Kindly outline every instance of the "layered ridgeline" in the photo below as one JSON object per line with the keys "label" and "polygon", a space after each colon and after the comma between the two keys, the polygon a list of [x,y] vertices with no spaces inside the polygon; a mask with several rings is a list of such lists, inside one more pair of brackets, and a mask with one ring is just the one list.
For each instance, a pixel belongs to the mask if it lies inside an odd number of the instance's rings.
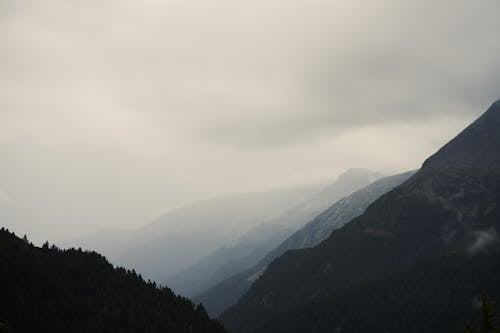
{"label": "layered ridgeline", "polygon": [[216,316],[233,304],[249,289],[252,282],[263,273],[268,264],[288,250],[315,246],[330,235],[332,231],[341,227],[352,219],[362,214],[368,205],[409,178],[414,172],[405,173],[380,179],[346,197],[342,198],[289,237],[280,244],[279,242],[272,244],[272,250],[267,252],[258,263],[246,270],[241,271],[194,298],[198,302],[203,303],[211,316]]}
{"label": "layered ridgeline", "polygon": [[174,290],[188,297],[194,297],[233,275],[246,270],[253,265],[267,253],[273,247],[281,242],[295,230],[291,227],[285,225],[269,223],[263,223],[248,232],[236,241],[234,245],[221,247],[201,259],[195,264],[177,274],[166,279],[165,284],[169,286]]}
{"label": "layered ridgeline", "polygon": [[196,297],[228,278],[253,266],[269,252],[299,228],[334,202],[382,177],[380,173],[362,169],[350,169],[343,173],[331,184],[297,202],[289,208],[251,229],[238,239],[234,244],[222,246],[200,260],[190,267],[170,277],[163,281],[175,291],[189,297]]}
{"label": "layered ridgeline", "polygon": [[85,252],[73,249],[63,251],[45,244],[42,248],[34,247],[25,239],[20,239],[13,234],[2,228],[0,234],[0,330],[20,333],[43,332],[205,332],[225,332],[221,324],[209,318],[202,306],[195,307],[188,299],[177,296],[168,288],[157,288],[155,284],[146,282],[135,272],[113,267],[104,257],[94,252]]}
{"label": "layered ridgeline", "polygon": [[179,272],[195,264],[203,257],[222,246],[229,246],[253,227],[271,218],[279,215],[294,205],[304,200],[319,190],[315,187],[310,188],[298,188],[265,192],[245,193],[239,193],[215,198],[182,207],[169,212],[142,227],[135,230],[103,230],[83,238],[59,243],[60,247],[80,247],[97,251],[103,254],[114,264],[134,269],[145,277],[154,280],[158,283],[164,283],[166,278]]}
{"label": "layered ridgeline", "polygon": [[500,245],[498,233],[500,226],[500,103],[497,102],[481,117],[424,163],[421,170],[400,186],[384,195],[367,208],[366,212],[338,230],[332,232],[329,238],[314,248],[290,251],[273,262],[240,301],[221,316],[231,332],[457,332],[463,330],[463,323],[474,316],[474,307],[481,292],[486,291],[496,300],[500,295]]}

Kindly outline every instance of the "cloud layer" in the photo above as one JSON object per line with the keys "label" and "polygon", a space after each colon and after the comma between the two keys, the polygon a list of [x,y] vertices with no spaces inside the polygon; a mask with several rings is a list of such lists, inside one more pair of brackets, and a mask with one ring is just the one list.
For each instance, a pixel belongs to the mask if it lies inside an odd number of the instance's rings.
{"label": "cloud layer", "polygon": [[345,168],[356,166],[391,171],[410,170],[500,97],[500,40],[497,35],[499,1],[491,0],[395,1],[258,0],[253,2],[221,0],[69,1],[4,0],[0,5],[0,187],[24,213],[7,223],[43,238],[56,232],[58,237],[89,231],[104,225],[135,226],[174,206],[225,192],[260,190],[329,180]]}

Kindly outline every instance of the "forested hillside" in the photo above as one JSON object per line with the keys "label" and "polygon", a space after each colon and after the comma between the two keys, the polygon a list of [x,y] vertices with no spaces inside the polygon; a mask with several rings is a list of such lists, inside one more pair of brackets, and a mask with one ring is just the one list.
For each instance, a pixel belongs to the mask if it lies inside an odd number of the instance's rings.
{"label": "forested hillside", "polygon": [[26,238],[22,239],[2,228],[0,234],[0,319],[5,322],[4,326],[16,333],[51,332],[107,332],[111,333],[122,332],[208,332],[224,332],[223,326],[214,320],[210,320],[202,306],[194,306],[190,300],[175,295],[169,288],[158,288],[154,283],[146,282],[133,271],[113,267],[105,258],[97,253],[73,249],[63,251],[47,243],[41,248],[33,246]]}

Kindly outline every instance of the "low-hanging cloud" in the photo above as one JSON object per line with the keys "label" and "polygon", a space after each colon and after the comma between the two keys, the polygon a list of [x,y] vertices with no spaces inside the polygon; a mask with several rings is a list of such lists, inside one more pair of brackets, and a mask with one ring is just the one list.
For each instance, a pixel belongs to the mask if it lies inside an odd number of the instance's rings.
{"label": "low-hanging cloud", "polygon": [[0,181],[0,187],[12,195],[28,216],[11,223],[43,235],[90,231],[104,224],[135,226],[171,207],[225,192],[255,190],[325,181],[344,169],[355,166],[394,171],[417,168],[419,163],[500,96],[500,39],[496,38],[500,3],[495,0],[399,1],[260,0],[249,2],[223,0],[65,1],[5,0],[0,3]]}
{"label": "low-hanging cloud", "polygon": [[497,232],[495,228],[491,226],[491,228],[484,230],[479,230],[474,232],[472,236],[473,236],[473,241],[468,250],[469,253],[473,255],[478,253],[492,245],[496,243],[500,240]]}

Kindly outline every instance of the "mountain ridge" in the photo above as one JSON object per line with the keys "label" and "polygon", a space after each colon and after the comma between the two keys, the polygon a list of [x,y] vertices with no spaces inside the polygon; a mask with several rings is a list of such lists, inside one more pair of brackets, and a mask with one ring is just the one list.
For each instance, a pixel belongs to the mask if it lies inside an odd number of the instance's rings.
{"label": "mountain ridge", "polygon": [[[474,253],[478,257],[499,246],[496,230],[500,230],[500,135],[499,130],[500,108],[498,103],[494,103],[482,116],[424,162],[421,170],[393,190],[383,195],[366,209],[365,213],[331,234],[329,238],[314,248],[289,251],[270,264],[264,275],[255,282],[249,291],[236,305],[225,312],[220,318],[235,332],[251,332],[273,323],[273,319],[288,313],[290,319],[299,314],[298,309],[317,302],[335,303],[336,298],[369,283],[382,279],[392,271],[401,274],[415,266],[417,262],[430,260],[448,255],[464,262],[470,257],[472,248],[481,242],[481,235],[489,232],[494,240]],[[327,317],[315,317],[311,312],[298,326],[312,324],[313,318],[318,322],[330,322]],[[402,321],[394,320],[393,322],[379,323],[378,329],[391,331]],[[301,331],[297,328],[288,327],[285,321],[277,320],[271,327],[287,326],[290,332]],[[411,323],[413,332],[421,324],[417,321]],[[481,286],[475,285],[476,291]]]}
{"label": "mountain ridge", "polygon": [[235,303],[248,289],[251,283],[263,273],[270,262],[288,250],[313,246],[318,244],[330,234],[332,230],[340,227],[362,213],[371,202],[387,191],[398,185],[415,172],[408,172],[401,174],[382,178],[375,181],[347,196],[335,202],[329,207],[311,220],[304,226],[291,235],[277,246],[267,252],[265,256],[252,267],[223,281],[194,298],[197,302],[203,303],[210,315],[216,315],[220,313],[226,308]]}
{"label": "mountain ridge", "polygon": [[[191,297],[201,293],[227,278],[243,270],[250,268],[262,258],[271,249],[330,205],[345,196],[373,182],[381,177],[381,173],[359,168],[351,168],[339,175],[334,182],[307,196],[278,214],[272,216],[246,232],[236,241],[229,245],[223,245],[207,256],[203,256],[197,263],[175,275],[164,278],[160,283],[165,283],[177,291]],[[258,230],[263,228],[268,230],[267,234]],[[229,261],[224,262],[224,257],[228,257]]]}

